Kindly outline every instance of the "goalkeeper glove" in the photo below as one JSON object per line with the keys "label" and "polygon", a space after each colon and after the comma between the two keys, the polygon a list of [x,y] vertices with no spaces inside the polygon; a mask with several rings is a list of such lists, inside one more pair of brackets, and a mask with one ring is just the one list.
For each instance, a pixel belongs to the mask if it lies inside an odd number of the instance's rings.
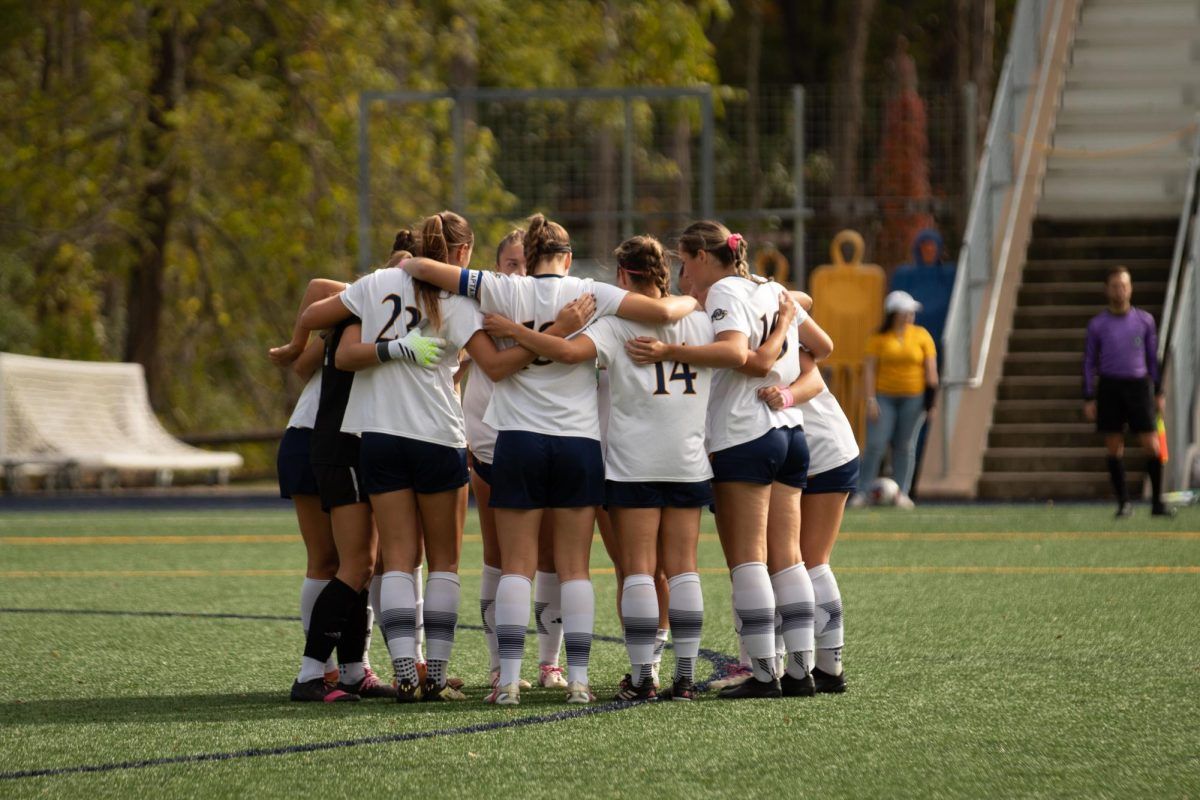
{"label": "goalkeeper glove", "polygon": [[376,348],[378,360],[382,363],[396,359],[403,359],[427,369],[434,369],[441,360],[446,343],[445,339],[422,336],[418,329],[413,329],[403,338],[377,343]]}

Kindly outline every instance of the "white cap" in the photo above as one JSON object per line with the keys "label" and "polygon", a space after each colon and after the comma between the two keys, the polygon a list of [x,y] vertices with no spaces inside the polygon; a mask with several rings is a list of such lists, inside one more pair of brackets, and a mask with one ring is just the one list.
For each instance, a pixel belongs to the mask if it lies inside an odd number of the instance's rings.
{"label": "white cap", "polygon": [[908,293],[904,291],[897,290],[891,292],[886,296],[885,303],[885,309],[886,313],[915,313],[921,311],[923,306]]}

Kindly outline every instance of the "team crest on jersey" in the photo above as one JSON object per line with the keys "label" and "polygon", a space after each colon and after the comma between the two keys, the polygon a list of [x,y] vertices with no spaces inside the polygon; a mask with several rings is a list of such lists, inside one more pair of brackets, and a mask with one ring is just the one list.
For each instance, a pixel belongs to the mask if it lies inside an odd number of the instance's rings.
{"label": "team crest on jersey", "polygon": [[1140,336],[1134,336],[1134,343],[1137,348],[1143,346],[1143,338]]}
{"label": "team crest on jersey", "polygon": [[711,320],[714,322],[721,320],[727,316],[727,311],[724,309],[717,309],[712,312],[711,316]]}

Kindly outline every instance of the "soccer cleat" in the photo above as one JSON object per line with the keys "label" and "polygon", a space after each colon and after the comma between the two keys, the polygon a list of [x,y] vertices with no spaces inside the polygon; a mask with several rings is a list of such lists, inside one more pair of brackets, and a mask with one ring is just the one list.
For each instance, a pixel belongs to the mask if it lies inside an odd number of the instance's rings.
{"label": "soccer cleat", "polygon": [[298,681],[294,682],[290,695],[291,701],[304,702],[355,702],[361,699],[358,695],[333,687],[326,683],[323,677],[302,682]]}
{"label": "soccer cleat", "polygon": [[637,702],[653,700],[657,698],[657,692],[652,683],[646,682],[639,686],[633,686],[631,675],[627,673],[620,683],[619,690],[614,697],[614,701],[625,702]]}
{"label": "soccer cleat", "polygon": [[659,699],[666,700],[691,701],[697,699],[698,691],[693,681],[685,678],[680,678],[675,680],[670,688],[658,695]]}
{"label": "soccer cleat", "polygon": [[431,680],[427,679],[424,684],[422,695],[422,700],[432,702],[468,700],[468,698],[465,694],[447,683],[440,688]]}
{"label": "soccer cleat", "polygon": [[394,686],[384,683],[371,669],[367,668],[363,679],[355,685],[338,684],[338,689],[351,694],[355,694],[363,698],[388,698],[393,699],[397,697],[397,690]]}
{"label": "soccer cleat", "polygon": [[560,689],[567,689],[567,682],[563,675],[563,669],[557,665],[549,664],[541,664],[539,667],[539,676],[538,681],[541,688]]}
{"label": "soccer cleat", "polygon": [[722,676],[709,682],[708,687],[710,690],[719,691],[729,686],[738,684],[750,678],[753,674],[751,668],[747,666],[735,663],[736,664],[727,664],[722,667]]}
{"label": "soccer cleat", "polygon": [[[490,674],[490,685],[494,690],[499,684],[500,670],[498,668],[492,670]],[[532,685],[526,679],[519,679],[518,683],[520,691],[530,689]],[[447,683],[449,684],[450,680],[448,679]]]}
{"label": "soccer cleat", "polygon": [[461,691],[465,685],[465,681],[461,677],[453,676],[448,676],[446,679],[446,685],[456,690]]}
{"label": "soccer cleat", "polygon": [[718,698],[725,699],[746,699],[769,698],[780,698],[782,694],[780,683],[778,679],[773,679],[769,681],[760,681],[752,677],[742,682],[727,686],[718,693]]}
{"label": "soccer cleat", "polygon": [[866,507],[868,503],[868,498],[865,492],[856,492],[849,500],[847,507],[857,509]]}
{"label": "soccer cleat", "polygon": [[1164,504],[1161,503],[1153,505],[1151,515],[1159,517],[1174,518],[1175,514],[1175,511]]}
{"label": "soccer cleat", "polygon": [[412,683],[406,680],[404,681],[397,681],[395,685],[396,693],[395,698],[397,703],[413,703],[422,700],[422,683]]}
{"label": "soccer cleat", "polygon": [[902,492],[903,493],[898,494],[895,501],[895,507],[904,510],[911,510],[915,508],[915,503],[908,495]]}
{"label": "soccer cleat", "polygon": [[520,704],[520,691],[518,683],[512,683],[502,686],[497,686],[489,696],[485,702],[497,705],[515,706]]}
{"label": "soccer cleat", "polygon": [[783,696],[792,697],[810,697],[815,696],[816,692],[814,680],[811,674],[807,674],[802,678],[795,678],[785,672],[780,680],[781,691]]}
{"label": "soccer cleat", "polygon": [[595,700],[595,696],[590,691],[588,685],[581,682],[570,682],[567,687],[566,703],[571,704],[587,704]]}
{"label": "soccer cleat", "polygon": [[817,693],[844,693],[846,690],[846,683],[844,671],[836,675],[832,675],[823,671],[818,668],[813,668],[811,675]]}
{"label": "soccer cleat", "polygon": [[1118,505],[1118,508],[1114,515],[1115,518],[1120,519],[1128,518],[1133,516],[1133,505],[1129,502],[1123,502]]}

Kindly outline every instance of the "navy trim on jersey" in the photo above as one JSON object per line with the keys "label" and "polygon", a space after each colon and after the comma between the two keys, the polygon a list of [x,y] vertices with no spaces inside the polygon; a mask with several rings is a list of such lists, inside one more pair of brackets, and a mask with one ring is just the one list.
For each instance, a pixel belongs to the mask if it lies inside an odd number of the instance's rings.
{"label": "navy trim on jersey", "polygon": [[565,277],[565,275],[558,274],[554,273],[545,273],[541,274],[530,276],[536,279],[547,278],[556,278],[560,279]]}

